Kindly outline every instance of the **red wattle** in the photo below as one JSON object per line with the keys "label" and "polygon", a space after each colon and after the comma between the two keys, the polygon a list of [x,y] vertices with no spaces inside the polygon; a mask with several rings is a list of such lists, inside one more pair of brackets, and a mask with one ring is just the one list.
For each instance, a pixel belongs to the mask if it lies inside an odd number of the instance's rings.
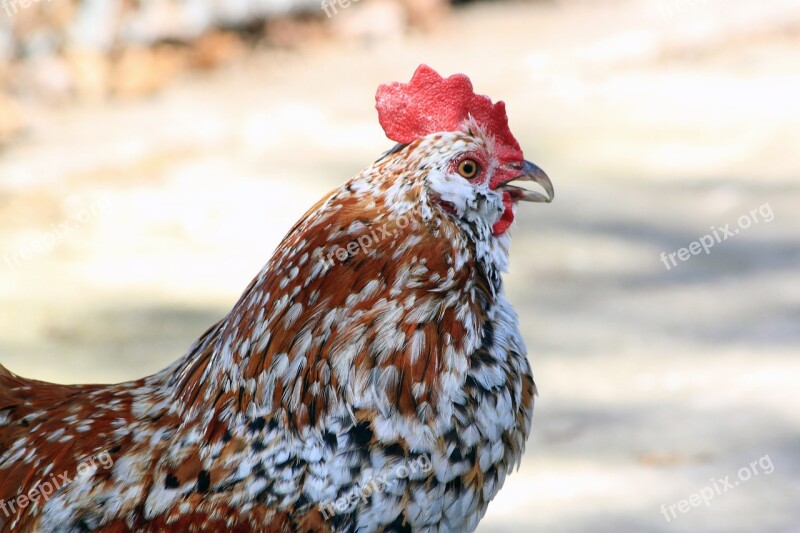
{"label": "red wattle", "polygon": [[503,200],[504,210],[499,220],[493,225],[492,232],[493,236],[500,236],[506,232],[513,222],[514,218],[513,205],[513,201],[511,195],[508,191],[503,191]]}

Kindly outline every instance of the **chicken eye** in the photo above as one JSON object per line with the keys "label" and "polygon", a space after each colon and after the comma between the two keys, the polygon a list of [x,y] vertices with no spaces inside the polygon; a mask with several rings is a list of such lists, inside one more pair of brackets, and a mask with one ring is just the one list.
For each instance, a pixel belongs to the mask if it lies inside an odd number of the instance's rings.
{"label": "chicken eye", "polygon": [[463,177],[467,179],[473,178],[478,174],[479,168],[477,162],[472,159],[463,159],[459,164],[457,168],[458,173]]}

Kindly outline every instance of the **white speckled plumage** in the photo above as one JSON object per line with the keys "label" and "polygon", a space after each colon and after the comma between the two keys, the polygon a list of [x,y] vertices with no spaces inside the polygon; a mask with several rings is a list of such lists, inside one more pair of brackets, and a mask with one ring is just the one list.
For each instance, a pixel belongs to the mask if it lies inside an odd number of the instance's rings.
{"label": "white speckled plumage", "polygon": [[[510,220],[508,192],[495,184],[504,164],[494,133],[469,116],[453,131],[436,131],[400,145],[320,201],[293,228],[226,318],[208,330],[179,361],[154,376],[118,385],[81,387],[44,384],[0,371],[0,498],[8,500],[27,494],[51,471],[72,473],[85,458],[107,452],[115,464],[74,479],[47,499],[20,509],[1,524],[4,530],[83,531],[235,530],[248,531],[473,531],[508,474],[520,461],[530,428],[535,389],[516,315],[505,297],[501,275],[508,267],[509,234],[497,230],[501,217]],[[481,173],[467,180],[453,166],[466,154],[481,160]],[[345,498],[354,492],[361,496],[351,503]]]}

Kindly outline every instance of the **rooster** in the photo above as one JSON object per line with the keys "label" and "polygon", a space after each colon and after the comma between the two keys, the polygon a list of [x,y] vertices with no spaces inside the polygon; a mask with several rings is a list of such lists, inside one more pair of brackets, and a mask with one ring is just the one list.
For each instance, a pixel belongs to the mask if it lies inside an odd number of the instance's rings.
{"label": "rooster", "polygon": [[[63,386],[20,377],[0,367],[0,531],[99,531],[474,531],[508,474],[520,462],[529,433],[536,390],[516,316],[505,295],[501,274],[508,269],[509,231],[518,201],[551,202],[554,190],[545,172],[526,160],[508,126],[504,104],[475,93],[466,75],[444,77],[422,64],[409,82],[380,85],[376,97],[380,124],[396,147],[313,206],[292,228],[226,317],[206,331],[177,362],[153,376],[115,385]],[[514,180],[540,183],[547,195],[514,185]]]}

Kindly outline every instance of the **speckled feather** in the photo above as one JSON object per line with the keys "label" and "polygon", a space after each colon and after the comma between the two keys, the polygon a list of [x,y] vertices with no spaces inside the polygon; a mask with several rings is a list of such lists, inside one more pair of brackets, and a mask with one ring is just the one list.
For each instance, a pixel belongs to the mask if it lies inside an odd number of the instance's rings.
{"label": "speckled feather", "polygon": [[[509,234],[492,235],[492,228],[504,211],[503,198],[485,183],[471,183],[449,172],[454,158],[463,153],[479,153],[490,159],[495,148],[493,136],[472,119],[457,131],[432,133],[397,147],[319,202],[295,225],[225,319],[209,329],[180,360],[156,375],[120,385],[62,386],[25,379],[0,368],[0,500],[14,500],[54,473],[68,472],[74,479],[51,496],[0,520],[2,530],[97,531],[473,531],[512,468],[519,463],[530,428],[535,388],[516,316],[504,294],[501,275],[508,265]],[[432,468],[398,479],[340,511],[330,504],[424,456]],[[113,466],[75,477],[79,463],[104,451],[113,459]],[[373,243],[339,261],[336,250],[370,234]]]}

